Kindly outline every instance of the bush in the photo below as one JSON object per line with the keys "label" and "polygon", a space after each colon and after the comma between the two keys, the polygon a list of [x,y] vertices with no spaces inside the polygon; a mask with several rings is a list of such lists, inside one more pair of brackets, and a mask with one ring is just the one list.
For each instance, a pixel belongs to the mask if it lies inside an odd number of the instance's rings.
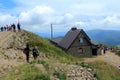
{"label": "bush", "polygon": [[98,78],[97,79],[97,80],[101,80],[100,79],[97,73],[94,73],[94,77]]}
{"label": "bush", "polygon": [[39,64],[43,64],[43,66],[46,62],[43,60],[38,60],[37,63]]}
{"label": "bush", "polygon": [[50,76],[49,76],[45,74],[39,74],[41,75],[37,75],[34,80],[40,80],[38,79],[43,80],[50,80]]}
{"label": "bush", "polygon": [[66,74],[64,73],[56,72],[55,71],[54,76],[58,76],[56,77],[59,78],[61,80],[66,80],[67,78]]}
{"label": "bush", "polygon": [[119,56],[120,56],[120,52],[119,50],[116,54]]}
{"label": "bush", "polygon": [[50,77],[48,75],[44,74],[38,74],[34,75],[30,74],[28,75],[24,75],[26,76],[20,79],[23,80],[50,80]]}
{"label": "bush", "polygon": [[80,66],[84,67],[88,67],[88,63],[84,62],[81,62]]}

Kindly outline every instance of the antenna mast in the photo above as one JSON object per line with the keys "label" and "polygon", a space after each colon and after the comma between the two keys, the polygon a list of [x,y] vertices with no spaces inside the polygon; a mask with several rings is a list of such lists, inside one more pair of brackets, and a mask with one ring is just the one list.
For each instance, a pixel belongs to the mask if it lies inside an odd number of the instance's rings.
{"label": "antenna mast", "polygon": [[53,24],[51,24],[51,40],[53,37]]}

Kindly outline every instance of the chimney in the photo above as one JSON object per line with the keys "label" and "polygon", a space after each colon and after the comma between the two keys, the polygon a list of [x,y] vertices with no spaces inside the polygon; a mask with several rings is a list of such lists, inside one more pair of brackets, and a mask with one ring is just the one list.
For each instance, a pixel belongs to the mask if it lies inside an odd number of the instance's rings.
{"label": "chimney", "polygon": [[72,27],[71,30],[73,31],[78,29],[76,27]]}

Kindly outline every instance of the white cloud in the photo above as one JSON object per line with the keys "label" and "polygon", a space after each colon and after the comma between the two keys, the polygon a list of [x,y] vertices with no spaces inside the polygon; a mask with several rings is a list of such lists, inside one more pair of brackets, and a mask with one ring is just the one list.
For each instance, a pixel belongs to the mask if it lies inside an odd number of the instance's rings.
{"label": "white cloud", "polygon": [[[113,15],[109,16],[106,16],[100,19],[91,19],[91,21],[89,22],[87,22],[87,28],[90,29],[101,29],[114,30],[120,30],[119,27],[120,29],[120,16],[118,15]],[[101,16],[100,15],[100,17],[101,17]]]}
{"label": "white cloud", "polygon": [[69,21],[73,20],[74,16],[72,14],[68,13],[67,12],[64,16],[64,20],[65,18],[68,22]]}
{"label": "white cloud", "polygon": [[32,9],[25,12],[22,12],[19,17],[20,19],[21,24],[25,27],[23,28],[31,31],[32,29],[34,33],[36,31],[37,32],[41,30],[41,26],[42,28],[46,28],[46,24],[50,24],[52,22],[50,22],[52,18],[52,16],[54,13],[54,11],[51,7],[47,6],[37,6]]}
{"label": "white cloud", "polygon": [[98,3],[85,3],[81,4],[77,4],[73,5],[76,6],[74,7],[79,9],[82,10],[99,10],[103,9],[103,5],[102,5]]}
{"label": "white cloud", "polygon": [[61,25],[69,23],[73,21],[74,17],[72,14],[68,13],[67,13],[62,16],[56,16],[54,21],[53,19],[53,24],[56,24]]}
{"label": "white cloud", "polygon": [[13,23],[16,23],[17,21],[16,17],[9,14],[4,14],[0,13],[0,26],[4,26],[9,25]]}
{"label": "white cloud", "polygon": [[77,3],[72,5],[70,8],[71,8],[70,11],[75,14],[89,15],[98,15],[102,14],[105,10],[106,9],[104,4],[96,2],[94,2],[90,1],[89,3],[89,1],[87,2]]}
{"label": "white cloud", "polygon": [[120,16],[116,15],[111,15],[113,16],[107,16],[104,21],[105,22],[113,24],[119,24],[120,26]]}

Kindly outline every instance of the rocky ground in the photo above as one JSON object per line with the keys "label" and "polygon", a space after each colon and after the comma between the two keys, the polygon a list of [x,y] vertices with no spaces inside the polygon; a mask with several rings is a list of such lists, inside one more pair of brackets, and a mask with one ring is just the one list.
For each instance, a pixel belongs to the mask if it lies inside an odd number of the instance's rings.
{"label": "rocky ground", "polygon": [[1,75],[5,73],[11,69],[13,67],[23,63],[25,61],[25,57],[21,49],[19,49],[23,46],[23,42],[24,43],[22,38],[19,36],[22,36],[22,33],[20,33],[20,34],[16,32],[17,33],[11,32],[0,32],[0,73]]}
{"label": "rocky ground", "polygon": [[[60,64],[56,64],[52,66],[55,71],[58,72],[66,72],[67,76],[67,80],[98,80],[93,76],[93,72],[91,68],[84,68],[80,66],[76,65]],[[54,78],[51,80],[56,80],[56,79],[55,75]],[[59,80],[58,78],[57,80]]]}

